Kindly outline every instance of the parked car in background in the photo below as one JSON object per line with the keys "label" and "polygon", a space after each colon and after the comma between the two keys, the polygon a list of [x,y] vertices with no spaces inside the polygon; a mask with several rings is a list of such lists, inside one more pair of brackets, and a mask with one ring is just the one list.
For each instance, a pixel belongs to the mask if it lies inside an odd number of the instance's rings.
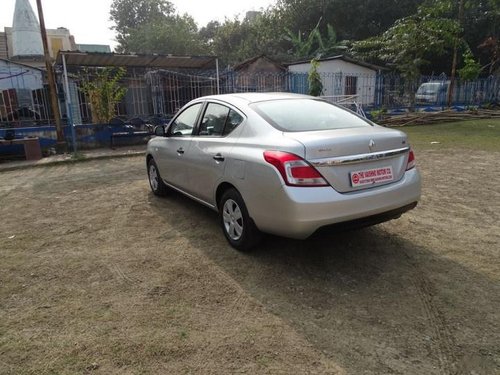
{"label": "parked car in background", "polygon": [[447,102],[448,94],[450,86],[450,81],[432,81],[421,84],[416,93],[415,98],[417,104],[430,104],[439,105]]}
{"label": "parked car in background", "polygon": [[334,225],[351,226],[365,226],[396,218],[417,205],[421,190],[419,173],[415,167],[415,157],[404,132],[378,126],[348,110],[314,97],[280,93],[246,93],[203,97],[192,101],[182,108],[168,126],[160,126],[155,129],[156,136],[148,142],[146,160],[150,185],[154,194],[163,195],[174,189],[217,211],[223,232],[230,244],[237,249],[248,250],[257,244],[263,232],[304,240],[321,228]]}

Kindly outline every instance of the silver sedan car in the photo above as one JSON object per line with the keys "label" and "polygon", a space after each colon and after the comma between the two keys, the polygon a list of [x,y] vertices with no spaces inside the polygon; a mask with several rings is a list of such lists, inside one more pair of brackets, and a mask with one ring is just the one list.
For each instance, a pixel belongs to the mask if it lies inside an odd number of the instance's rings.
{"label": "silver sedan car", "polygon": [[223,233],[233,247],[240,250],[249,250],[257,244],[263,232],[303,240],[322,228],[340,227],[345,228],[372,225],[395,218],[416,206],[421,194],[420,174],[415,167],[415,157],[404,132],[381,127],[343,108],[314,97],[282,93],[245,93],[202,97],[194,100],[183,107],[167,126],[160,126],[155,129],[156,136],[148,142],[146,158],[150,185],[154,194],[163,195],[174,189],[218,212]]}

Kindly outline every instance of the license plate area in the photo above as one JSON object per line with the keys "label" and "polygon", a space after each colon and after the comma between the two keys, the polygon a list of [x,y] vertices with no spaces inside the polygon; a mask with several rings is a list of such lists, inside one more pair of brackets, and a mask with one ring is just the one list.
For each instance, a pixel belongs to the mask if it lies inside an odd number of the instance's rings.
{"label": "license plate area", "polygon": [[393,170],[391,166],[383,167],[349,172],[351,187],[358,187],[377,184],[390,182],[394,180]]}

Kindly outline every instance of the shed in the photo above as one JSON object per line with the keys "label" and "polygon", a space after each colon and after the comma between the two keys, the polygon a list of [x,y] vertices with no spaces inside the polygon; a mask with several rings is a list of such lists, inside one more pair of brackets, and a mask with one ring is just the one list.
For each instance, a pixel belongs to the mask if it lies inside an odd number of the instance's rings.
{"label": "shed", "polygon": [[[375,101],[377,77],[385,68],[351,58],[344,55],[336,56],[318,59],[319,64],[318,73],[320,73],[323,85],[323,96],[332,99],[332,101],[347,100],[351,99],[362,105],[372,105]],[[308,73],[311,68],[311,64],[310,60],[304,60],[286,64],[290,73]]]}
{"label": "shed", "polygon": [[234,91],[257,91],[261,92],[270,91],[283,91],[286,86],[286,78],[287,68],[281,64],[263,54],[262,54],[246,60],[234,66],[232,72],[234,75]]}
{"label": "shed", "polygon": [[[218,71],[217,56],[183,56],[152,54],[126,54],[76,51],[60,51],[56,60],[56,65],[64,67],[64,61],[68,72],[78,75],[85,72],[86,68],[121,67],[125,68],[127,72],[122,82],[127,89],[125,97],[118,107],[118,114],[129,118],[136,117],[146,118],[152,115],[170,115],[189,101],[199,96],[218,93],[217,79]],[[80,92],[76,102],[81,105],[73,111],[77,116],[80,112],[83,122],[91,121],[91,108],[87,96]]]}
{"label": "shed", "polygon": [[240,73],[283,73],[287,71],[287,68],[281,64],[263,54],[262,54],[246,60],[234,66],[233,70]]}

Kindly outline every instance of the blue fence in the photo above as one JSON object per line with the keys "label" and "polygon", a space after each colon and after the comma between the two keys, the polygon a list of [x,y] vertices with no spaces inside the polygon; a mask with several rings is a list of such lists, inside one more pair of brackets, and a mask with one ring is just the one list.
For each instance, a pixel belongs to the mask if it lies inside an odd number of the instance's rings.
{"label": "blue fence", "polygon": [[[379,109],[384,108],[389,110],[402,111],[410,109],[425,110],[436,110],[447,107],[450,84],[449,78],[445,75],[433,76],[422,76],[416,80],[408,80],[397,74],[357,74],[338,72],[334,73],[320,73],[323,89],[322,96],[339,100],[347,97],[368,109]],[[309,94],[308,73],[294,73],[290,72],[277,74],[269,73],[249,73],[227,72],[221,80],[221,93],[248,92],[268,92],[273,91]],[[491,76],[489,77],[468,81],[456,79],[452,97],[452,106],[462,107],[498,104],[500,100],[500,76]]]}
{"label": "blue fence", "polygon": [[[127,95],[117,107],[117,114],[130,118],[163,118],[172,116],[178,109],[191,100],[200,96],[221,93],[250,92],[289,92],[307,94],[309,90],[308,73],[246,73],[227,71],[220,75],[218,82],[216,71],[178,72],[158,70],[132,71],[122,82],[127,88]],[[447,107],[448,95],[450,88],[449,78],[444,75],[432,76],[423,76],[416,80],[408,80],[398,74],[360,74],[334,72],[320,74],[323,85],[323,97],[328,100],[361,109],[368,113],[372,110],[383,109],[394,113],[412,110],[436,111]],[[47,124],[53,124],[45,87],[39,70],[14,71],[11,66],[0,71],[0,102],[0,137],[4,137],[4,128],[16,128],[16,136],[38,136],[44,149],[51,147],[55,144],[55,129]],[[91,108],[86,97],[79,89],[79,83],[77,79],[71,81],[71,94],[79,148],[97,147],[110,144],[111,133],[124,129],[110,127],[106,125],[84,125],[91,120]],[[491,76],[471,81],[456,80],[452,98],[452,105],[459,110],[469,107],[496,105],[500,102],[500,76]],[[64,94],[59,84],[59,98],[63,116],[65,111]],[[70,128],[65,127],[65,136],[70,139]]]}
{"label": "blue fence", "polygon": [[[412,108],[430,110],[441,110],[448,106],[448,98],[451,87],[450,80],[446,75],[432,76],[422,76],[417,80],[409,81],[398,75],[391,74],[382,75],[377,79],[375,108],[398,109],[403,109]],[[486,78],[482,78],[471,81],[457,79],[453,88],[451,102],[452,106],[465,108],[469,107],[498,104],[500,100],[500,76],[491,76]]]}
{"label": "blue fence", "polygon": [[[305,94],[309,93],[308,73],[244,73],[231,71],[221,74],[218,82],[214,71],[184,73],[162,70],[151,70],[146,72],[131,71],[122,83],[127,89],[127,95],[117,107],[117,115],[128,117],[172,116],[178,109],[191,100],[200,96],[221,93],[254,92],[289,92]],[[338,72],[319,73],[323,84],[323,96],[334,101],[342,101],[348,98],[349,105],[354,101],[366,110],[383,108],[396,111],[412,109],[438,110],[447,106],[450,85],[449,78],[444,75],[434,76],[422,76],[416,80],[408,80],[398,74],[358,74]],[[45,86],[41,82],[40,71],[34,71],[23,75],[39,79],[34,81],[15,79],[11,77],[17,71],[8,71],[10,79],[1,79],[0,94],[0,127],[26,127],[43,126],[54,122],[52,116]],[[471,81],[456,80],[452,98],[452,105],[464,107],[497,104],[500,100],[500,76],[492,76]],[[91,106],[79,87],[78,79],[70,83],[73,118],[77,124],[92,122]],[[64,91],[59,85],[59,95],[61,112],[65,118]]]}
{"label": "blue fence", "polygon": [[[83,125],[75,125],[75,130],[78,149],[85,149],[105,147],[110,147],[112,134],[125,131],[123,125],[105,125],[85,124]],[[56,128],[52,125],[29,127],[15,128],[15,138],[38,137],[42,150],[46,151],[56,145]],[[24,154],[24,150],[22,145],[2,145],[0,148],[0,155]],[[64,126],[63,131],[66,143],[69,145],[73,145],[73,140],[70,126]],[[133,138],[120,140],[117,142],[128,143],[143,143],[150,137],[146,135],[143,139],[135,137]],[[0,138],[4,138],[7,128],[0,128]]]}

